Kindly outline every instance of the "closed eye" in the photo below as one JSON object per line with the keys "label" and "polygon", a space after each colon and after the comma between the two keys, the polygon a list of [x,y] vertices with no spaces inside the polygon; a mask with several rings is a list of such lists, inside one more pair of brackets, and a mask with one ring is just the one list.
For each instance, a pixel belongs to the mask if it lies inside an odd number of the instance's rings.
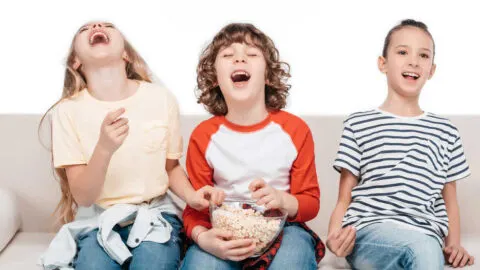
{"label": "closed eye", "polygon": [[405,55],[408,53],[404,50],[401,50],[397,52],[397,54],[401,55]]}
{"label": "closed eye", "polygon": [[81,33],[89,29],[88,28],[86,25],[86,27],[82,27],[78,32],[79,33]]}

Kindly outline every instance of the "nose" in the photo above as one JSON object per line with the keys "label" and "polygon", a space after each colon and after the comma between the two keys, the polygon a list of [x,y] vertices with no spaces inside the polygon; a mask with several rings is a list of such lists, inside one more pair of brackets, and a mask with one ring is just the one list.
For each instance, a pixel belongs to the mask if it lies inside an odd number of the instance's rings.
{"label": "nose", "polygon": [[96,23],[92,25],[92,27],[93,29],[97,28],[101,28],[102,27],[101,23]]}
{"label": "nose", "polygon": [[409,59],[409,65],[413,67],[417,67],[418,65],[418,57],[416,55],[412,55]]}
{"label": "nose", "polygon": [[244,54],[238,53],[234,55],[234,62],[237,63],[246,63],[246,58]]}

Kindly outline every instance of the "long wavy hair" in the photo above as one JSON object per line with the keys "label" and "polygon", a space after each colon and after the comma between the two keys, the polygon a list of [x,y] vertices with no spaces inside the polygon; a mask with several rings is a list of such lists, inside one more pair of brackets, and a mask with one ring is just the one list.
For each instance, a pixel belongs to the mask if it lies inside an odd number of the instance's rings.
{"label": "long wavy hair", "polygon": [[[47,116],[53,108],[64,100],[69,99],[76,95],[87,87],[86,77],[80,68],[75,68],[76,58],[76,53],[74,48],[74,44],[78,34],[78,31],[73,38],[67,57],[62,95],[60,99],[50,107],[42,117],[39,124],[38,129],[39,134]],[[63,168],[54,168],[54,174],[59,181],[62,195],[60,200],[53,214],[59,217],[56,223],[64,224],[73,221],[77,212],[78,206],[74,199],[70,189],[65,169]],[[150,71],[145,61],[125,38],[122,33],[124,41],[124,47],[127,57],[125,68],[128,79],[152,82]],[[50,137],[50,147],[48,147],[51,155],[52,167],[53,165],[53,154]],[[51,129],[51,121],[50,123],[50,131]]]}

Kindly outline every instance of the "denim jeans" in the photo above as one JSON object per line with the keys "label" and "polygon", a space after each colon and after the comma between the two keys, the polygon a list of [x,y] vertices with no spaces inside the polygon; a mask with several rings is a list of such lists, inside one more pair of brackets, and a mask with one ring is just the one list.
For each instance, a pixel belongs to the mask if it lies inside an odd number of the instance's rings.
{"label": "denim jeans", "polygon": [[407,226],[389,222],[373,224],[363,228],[357,232],[355,245],[352,253],[346,258],[353,269],[412,269],[429,270],[444,269],[444,259],[442,249],[438,241],[432,236],[404,227]]}
{"label": "denim jeans", "polygon": [[[317,269],[317,265],[315,255],[315,242],[313,237],[301,227],[293,223],[287,223],[283,231],[283,237],[281,245],[270,266],[269,269],[293,270],[294,269]],[[202,250],[198,245],[194,244],[189,248],[187,252],[181,268],[182,270],[199,269],[207,269],[211,270],[218,269],[226,270],[233,269],[242,269],[242,262],[238,262],[223,260]]]}
{"label": "denim jeans", "polygon": [[[180,262],[180,258],[182,243],[180,234],[182,227],[182,222],[175,215],[171,214],[163,213],[163,217],[171,224],[173,229],[170,240],[165,243],[158,243],[147,241],[142,242],[139,246],[130,250],[133,256],[129,261],[125,262],[123,267],[110,258],[108,255],[98,243],[97,238],[98,229],[91,232],[79,238],[78,243],[78,248],[77,257],[74,261],[74,268],[81,270],[85,269],[92,270],[107,270],[128,269],[135,270],[158,269],[178,269]],[[125,243],[128,237],[132,225],[121,227],[117,225],[114,230],[118,232]]]}

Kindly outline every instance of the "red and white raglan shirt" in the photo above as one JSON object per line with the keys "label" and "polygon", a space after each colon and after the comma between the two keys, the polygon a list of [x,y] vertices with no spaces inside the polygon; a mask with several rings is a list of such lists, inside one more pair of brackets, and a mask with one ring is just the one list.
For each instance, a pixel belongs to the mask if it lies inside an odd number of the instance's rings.
{"label": "red and white raglan shirt", "polygon": [[[313,137],[307,124],[300,118],[284,111],[271,112],[265,120],[252,126],[241,126],[231,123],[223,116],[215,116],[199,124],[191,135],[188,147],[186,164],[189,177],[193,187],[197,190],[206,185],[210,185],[223,190],[227,199],[251,199],[251,191],[247,188],[253,180],[261,178],[269,185],[278,190],[286,191],[295,196],[299,203],[297,215],[288,221],[299,222],[305,222],[314,218],[318,214],[320,192],[316,174]],[[187,206],[183,213],[184,225],[190,238],[192,229],[198,225],[211,228],[208,209],[201,212]]]}

